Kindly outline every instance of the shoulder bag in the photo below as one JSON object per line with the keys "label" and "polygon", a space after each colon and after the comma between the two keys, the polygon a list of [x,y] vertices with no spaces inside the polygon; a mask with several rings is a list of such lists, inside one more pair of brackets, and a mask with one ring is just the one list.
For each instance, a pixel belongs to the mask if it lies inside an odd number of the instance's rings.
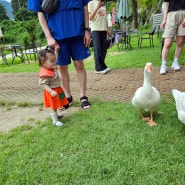
{"label": "shoulder bag", "polygon": [[59,5],[59,0],[43,0],[42,3],[42,8],[43,12],[50,14],[51,14],[55,13]]}

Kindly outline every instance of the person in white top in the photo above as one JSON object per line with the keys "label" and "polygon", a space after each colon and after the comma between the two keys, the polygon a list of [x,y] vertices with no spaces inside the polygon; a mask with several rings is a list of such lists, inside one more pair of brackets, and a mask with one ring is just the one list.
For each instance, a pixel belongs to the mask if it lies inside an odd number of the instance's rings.
{"label": "person in white top", "polygon": [[100,74],[105,74],[109,71],[111,70],[105,63],[105,59],[107,52],[107,33],[110,37],[111,36],[111,32],[108,26],[108,22],[107,18],[106,9],[104,1],[97,0],[93,0],[88,3],[88,7],[89,17],[91,25],[91,32],[93,44],[94,51],[95,69],[95,73]]}

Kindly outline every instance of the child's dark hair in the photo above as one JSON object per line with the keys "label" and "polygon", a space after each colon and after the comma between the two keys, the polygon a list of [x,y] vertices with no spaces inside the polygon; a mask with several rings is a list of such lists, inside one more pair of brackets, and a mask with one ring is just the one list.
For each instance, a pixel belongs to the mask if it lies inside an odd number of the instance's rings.
{"label": "child's dark hair", "polygon": [[55,48],[51,46],[48,46],[44,49],[42,49],[38,52],[38,56],[39,66],[42,66],[42,61],[47,60],[47,55],[45,54],[50,53],[55,54]]}

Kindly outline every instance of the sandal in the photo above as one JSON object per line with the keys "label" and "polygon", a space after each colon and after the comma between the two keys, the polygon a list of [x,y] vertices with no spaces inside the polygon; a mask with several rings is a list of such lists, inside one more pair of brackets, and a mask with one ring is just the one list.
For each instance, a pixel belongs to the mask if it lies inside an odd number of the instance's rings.
{"label": "sandal", "polygon": [[[81,104],[82,109],[84,110],[88,110],[91,106],[91,105],[88,101],[88,97],[84,96],[80,98]],[[85,107],[90,106],[87,108]]]}
{"label": "sandal", "polygon": [[63,115],[61,115],[57,114],[57,118],[60,119],[61,119],[65,116]]}
{"label": "sandal", "polygon": [[73,103],[73,97],[72,96],[69,98],[67,98],[68,102],[69,103],[63,106],[63,107],[58,110],[63,111],[69,108]]}

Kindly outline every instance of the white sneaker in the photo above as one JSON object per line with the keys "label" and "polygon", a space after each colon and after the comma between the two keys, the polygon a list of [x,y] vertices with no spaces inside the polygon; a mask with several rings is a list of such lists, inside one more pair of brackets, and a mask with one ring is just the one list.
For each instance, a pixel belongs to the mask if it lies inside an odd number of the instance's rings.
{"label": "white sneaker", "polygon": [[58,126],[63,126],[64,124],[62,122],[58,121],[57,122],[53,122],[53,125]]}
{"label": "white sneaker", "polygon": [[173,62],[171,68],[172,68],[176,71],[180,70],[180,66],[177,62]]}
{"label": "white sneaker", "polygon": [[111,71],[111,70],[108,66],[105,70],[108,72]]}
{"label": "white sneaker", "polygon": [[167,67],[162,65],[160,69],[160,73],[161,75],[166,74],[167,70]]}
{"label": "white sneaker", "polygon": [[107,70],[105,69],[101,71],[95,71],[96,74],[106,74],[107,72]]}

